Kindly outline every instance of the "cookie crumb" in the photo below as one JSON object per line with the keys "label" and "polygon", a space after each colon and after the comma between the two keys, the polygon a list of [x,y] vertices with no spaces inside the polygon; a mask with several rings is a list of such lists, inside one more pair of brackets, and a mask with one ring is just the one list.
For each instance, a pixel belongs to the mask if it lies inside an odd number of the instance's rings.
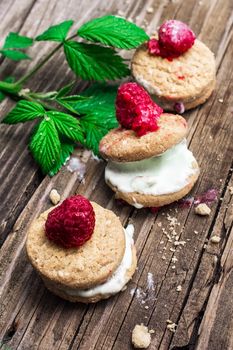
{"label": "cookie crumb", "polygon": [[204,203],[202,203],[200,204],[195,207],[195,213],[199,215],[206,216],[210,215],[211,211],[211,209]]}
{"label": "cookie crumb", "polygon": [[132,344],[133,344],[135,348],[144,349],[148,348],[150,344],[151,340],[151,335],[149,331],[148,332],[148,327],[147,327],[142,324],[140,325],[136,325],[133,330],[132,335]]}
{"label": "cookie crumb", "polygon": [[233,186],[229,187],[228,188],[228,189],[231,195],[233,195]]}
{"label": "cookie crumb", "polygon": [[152,14],[154,12],[154,8],[153,7],[149,7],[148,9],[147,7],[147,13]]}
{"label": "cookie crumb", "polygon": [[221,238],[219,236],[215,235],[211,237],[210,240],[212,243],[216,243],[216,244],[220,242]]}
{"label": "cookie crumb", "polygon": [[176,246],[184,246],[186,243],[186,241],[175,241],[174,244]]}
{"label": "cookie crumb", "polygon": [[51,204],[57,205],[60,201],[61,197],[57,190],[56,189],[52,189],[49,195],[50,201],[53,203]]}
{"label": "cookie crumb", "polygon": [[176,289],[177,292],[181,292],[182,290],[182,286],[180,285],[178,285]]}
{"label": "cookie crumb", "polygon": [[224,99],[222,99],[217,100],[221,103],[225,102],[222,100]]}
{"label": "cookie crumb", "polygon": [[167,329],[172,332],[175,333],[177,325],[178,324],[176,324],[172,321],[170,320],[165,321],[167,322]]}

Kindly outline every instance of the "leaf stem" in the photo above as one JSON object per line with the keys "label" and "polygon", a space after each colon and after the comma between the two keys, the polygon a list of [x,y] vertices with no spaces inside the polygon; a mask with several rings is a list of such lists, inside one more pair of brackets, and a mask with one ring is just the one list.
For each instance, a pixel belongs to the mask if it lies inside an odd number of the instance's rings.
{"label": "leaf stem", "polygon": [[42,101],[39,99],[34,98],[27,94],[25,94],[24,93],[23,98],[28,101],[37,102],[41,104],[46,110],[53,110],[57,111],[57,109],[56,109],[51,105],[46,102]]}
{"label": "leaf stem", "polygon": [[[63,42],[57,46],[46,56],[45,56],[43,60],[30,71],[24,76],[17,81],[17,84],[22,84],[24,83],[33,75],[51,58],[63,45]],[[67,40],[65,41],[70,40],[77,36],[77,34],[75,34],[66,39]]]}
{"label": "leaf stem", "polygon": [[24,76],[17,81],[17,84],[21,84],[25,83],[28,79],[38,71],[51,57],[62,47],[63,43],[61,43],[52,50],[48,55],[44,57],[44,59],[30,71]]}
{"label": "leaf stem", "polygon": [[4,92],[6,92],[10,94],[17,94],[21,89],[21,84],[17,83],[9,83],[4,81],[0,81],[0,90]]}

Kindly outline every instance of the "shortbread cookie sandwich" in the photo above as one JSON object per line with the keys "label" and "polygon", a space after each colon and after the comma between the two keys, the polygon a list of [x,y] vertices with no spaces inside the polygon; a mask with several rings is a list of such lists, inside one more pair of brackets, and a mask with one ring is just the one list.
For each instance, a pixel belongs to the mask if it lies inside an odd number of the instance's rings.
{"label": "shortbread cookie sandwich", "polygon": [[116,102],[116,114],[121,127],[112,130],[100,141],[100,153],[108,162],[105,171],[105,178],[106,182],[116,194],[116,198],[120,198],[137,208],[148,207],[158,207],[169,204],[182,198],[192,189],[199,175],[199,170],[198,165],[192,153],[187,149],[187,145],[185,137],[187,132],[187,124],[184,118],[179,115],[164,113],[162,109],[153,101],[145,90],[136,83],[124,83],[118,90]]}
{"label": "shortbread cookie sandwich", "polygon": [[192,31],[186,24],[176,20],[168,20],[160,26],[157,36],[153,38],[146,44],[137,49],[132,60],[132,73],[136,81],[140,84],[151,94],[153,99],[161,105],[166,111],[175,111],[182,114],[185,110],[193,108],[205,102],[214,90],[216,81],[216,72],[214,55],[204,43],[197,39]]}
{"label": "shortbread cookie sandwich", "polygon": [[94,202],[90,202],[82,196],[78,195],[64,200],[62,204],[41,214],[32,224],[28,232],[26,246],[27,254],[31,263],[42,278],[47,288],[55,294],[69,301],[89,303],[105,299],[119,292],[124,288],[134,273],[137,265],[136,252],[132,237],[133,233],[133,226],[129,225],[126,229],[123,228],[119,219],[112,211],[103,208]]}

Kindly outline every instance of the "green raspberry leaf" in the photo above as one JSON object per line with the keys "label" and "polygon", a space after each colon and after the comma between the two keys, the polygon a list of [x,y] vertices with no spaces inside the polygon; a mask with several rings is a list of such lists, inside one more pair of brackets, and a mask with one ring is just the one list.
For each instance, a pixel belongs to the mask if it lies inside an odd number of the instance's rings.
{"label": "green raspberry leaf", "polygon": [[44,32],[41,35],[37,36],[35,40],[40,41],[48,41],[63,42],[66,38],[67,35],[70,29],[74,22],[73,20],[68,20],[61,23],[50,27]]}
{"label": "green raspberry leaf", "polygon": [[2,123],[9,124],[14,124],[22,122],[26,122],[34,119],[43,117],[45,115],[45,111],[42,105],[36,102],[21,100],[16,105],[4,119],[3,119]]}
{"label": "green raspberry leaf", "polygon": [[10,50],[6,49],[2,49],[1,51],[0,49],[0,53],[4,56],[12,60],[17,61],[23,60],[26,59],[30,59],[30,57],[25,53],[21,51],[14,50],[8,49]]}
{"label": "green raspberry leaf", "polygon": [[71,154],[73,153],[75,145],[75,143],[69,140],[67,140],[63,139],[61,145],[61,149],[60,158],[55,165],[49,172],[49,176],[54,176],[66,162]]}
{"label": "green raspberry leaf", "polygon": [[38,164],[44,174],[48,174],[58,163],[60,161],[61,149],[61,145],[58,134],[56,128],[52,119],[47,117],[41,121],[35,133],[32,137],[29,148],[32,153],[35,160]]}
{"label": "green raspberry leaf", "polygon": [[82,25],[77,34],[83,38],[87,40],[95,42],[99,42],[105,45],[119,48],[124,49],[130,49],[138,47],[141,44],[149,39],[149,38],[145,31],[136,25],[122,18],[111,15],[107,15],[99,18],[94,19]]}
{"label": "green raspberry leaf", "polygon": [[94,115],[87,115],[83,117],[80,118],[80,122],[84,132],[85,136],[85,143],[86,147],[92,150],[94,154],[99,155],[99,143],[102,138],[108,133],[108,131],[117,126],[118,124],[115,118],[111,115],[100,116],[100,115],[92,114]]}
{"label": "green raspberry leaf", "polygon": [[79,111],[78,111],[74,108],[78,102],[89,99],[87,98],[89,97],[85,97],[80,95],[72,95],[68,96],[65,96],[60,98],[56,98],[56,102],[58,103],[65,108],[71,112],[78,115],[80,114]]}
{"label": "green raspberry leaf", "polygon": [[56,97],[56,98],[60,98],[66,96],[72,89],[74,85],[75,81],[72,81],[72,82],[66,85],[59,90],[58,91]]}
{"label": "green raspberry leaf", "polygon": [[75,74],[85,80],[95,80],[99,81],[112,80],[124,77],[130,74],[130,72],[127,66],[122,59],[113,49],[91,44],[80,43],[72,41],[66,41],[64,44],[64,50],[68,64]]}
{"label": "green raspberry leaf", "polygon": [[74,110],[77,114],[84,115],[80,119],[81,126],[83,130],[85,137],[84,145],[90,149],[96,154],[98,155],[98,150],[99,142],[106,133],[113,128],[118,126],[115,114],[115,102],[117,91],[117,86],[111,86],[103,84],[99,84],[95,83],[89,88],[84,91],[80,97],[80,95],[72,96],[68,96],[60,99],[59,103],[66,107],[65,108]]}
{"label": "green raspberry leaf", "polygon": [[82,93],[82,97],[86,97],[86,99],[80,100],[73,104],[73,108],[80,114],[91,114],[94,110],[95,115],[96,113],[105,115],[110,114],[115,116],[115,103],[117,92],[118,86],[111,86],[104,84],[100,84],[96,83],[91,86]]}
{"label": "green raspberry leaf", "polygon": [[50,117],[53,121],[58,133],[72,140],[72,141],[84,143],[84,139],[82,130],[80,126],[79,120],[72,116],[68,114],[60,112],[54,111],[50,111],[46,113],[48,117]]}
{"label": "green raspberry leaf", "polygon": [[20,48],[22,49],[30,47],[33,43],[33,39],[25,36],[19,35],[19,34],[14,32],[10,32],[6,38],[5,42],[3,46],[3,49],[16,49]]}

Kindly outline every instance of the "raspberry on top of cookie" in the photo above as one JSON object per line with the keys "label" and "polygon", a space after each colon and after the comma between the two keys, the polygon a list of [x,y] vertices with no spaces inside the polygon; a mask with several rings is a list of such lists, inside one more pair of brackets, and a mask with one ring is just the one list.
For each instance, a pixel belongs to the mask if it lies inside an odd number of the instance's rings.
{"label": "raspberry on top of cookie", "polygon": [[216,71],[214,55],[206,45],[196,38],[195,34],[186,24],[176,20],[167,20],[160,27],[157,34],[153,37],[148,42],[137,49],[132,60],[131,69],[132,67],[132,74],[137,82],[143,86],[162,107],[165,111],[175,111],[182,114],[185,110],[193,108],[205,102],[210,96],[215,87],[216,81]]}
{"label": "raspberry on top of cookie", "polygon": [[171,203],[181,198],[189,192],[198,178],[199,171],[197,163],[191,152],[187,148],[185,137],[187,132],[187,124],[184,118],[179,115],[164,113],[162,109],[152,100],[147,92],[140,86],[136,83],[126,83],[119,87],[116,102],[116,114],[117,118],[120,123],[120,127],[112,130],[101,140],[99,149],[101,154],[108,162],[105,171],[105,178],[106,182],[113,190],[117,197],[138,208],[147,207],[157,207]]}
{"label": "raspberry on top of cookie", "polygon": [[163,109],[154,102],[144,88],[138,84],[129,82],[123,84],[119,87],[116,99],[116,116],[120,124],[120,127],[112,130],[101,140],[99,148],[102,155],[105,159],[120,162],[129,162],[141,160],[156,156],[161,154],[184,139],[187,133],[187,124],[184,118],[178,115],[163,113]]}
{"label": "raspberry on top of cookie", "polygon": [[158,35],[158,39],[151,38],[148,43],[148,49],[150,54],[161,57],[166,58],[171,61],[176,58],[183,54],[190,49],[193,45],[196,39],[195,35],[191,29],[184,23],[180,21],[176,20],[169,20],[164,22],[159,29]]}
{"label": "raspberry on top of cookie", "polygon": [[123,289],[134,273],[137,265],[136,252],[132,236],[134,227],[130,225],[124,230],[119,219],[113,212],[104,208],[80,195],[76,195],[65,200],[60,205],[41,214],[31,225],[28,232],[26,246],[27,254],[31,263],[41,276],[47,288],[57,295],[72,302],[95,302],[107,298]]}

